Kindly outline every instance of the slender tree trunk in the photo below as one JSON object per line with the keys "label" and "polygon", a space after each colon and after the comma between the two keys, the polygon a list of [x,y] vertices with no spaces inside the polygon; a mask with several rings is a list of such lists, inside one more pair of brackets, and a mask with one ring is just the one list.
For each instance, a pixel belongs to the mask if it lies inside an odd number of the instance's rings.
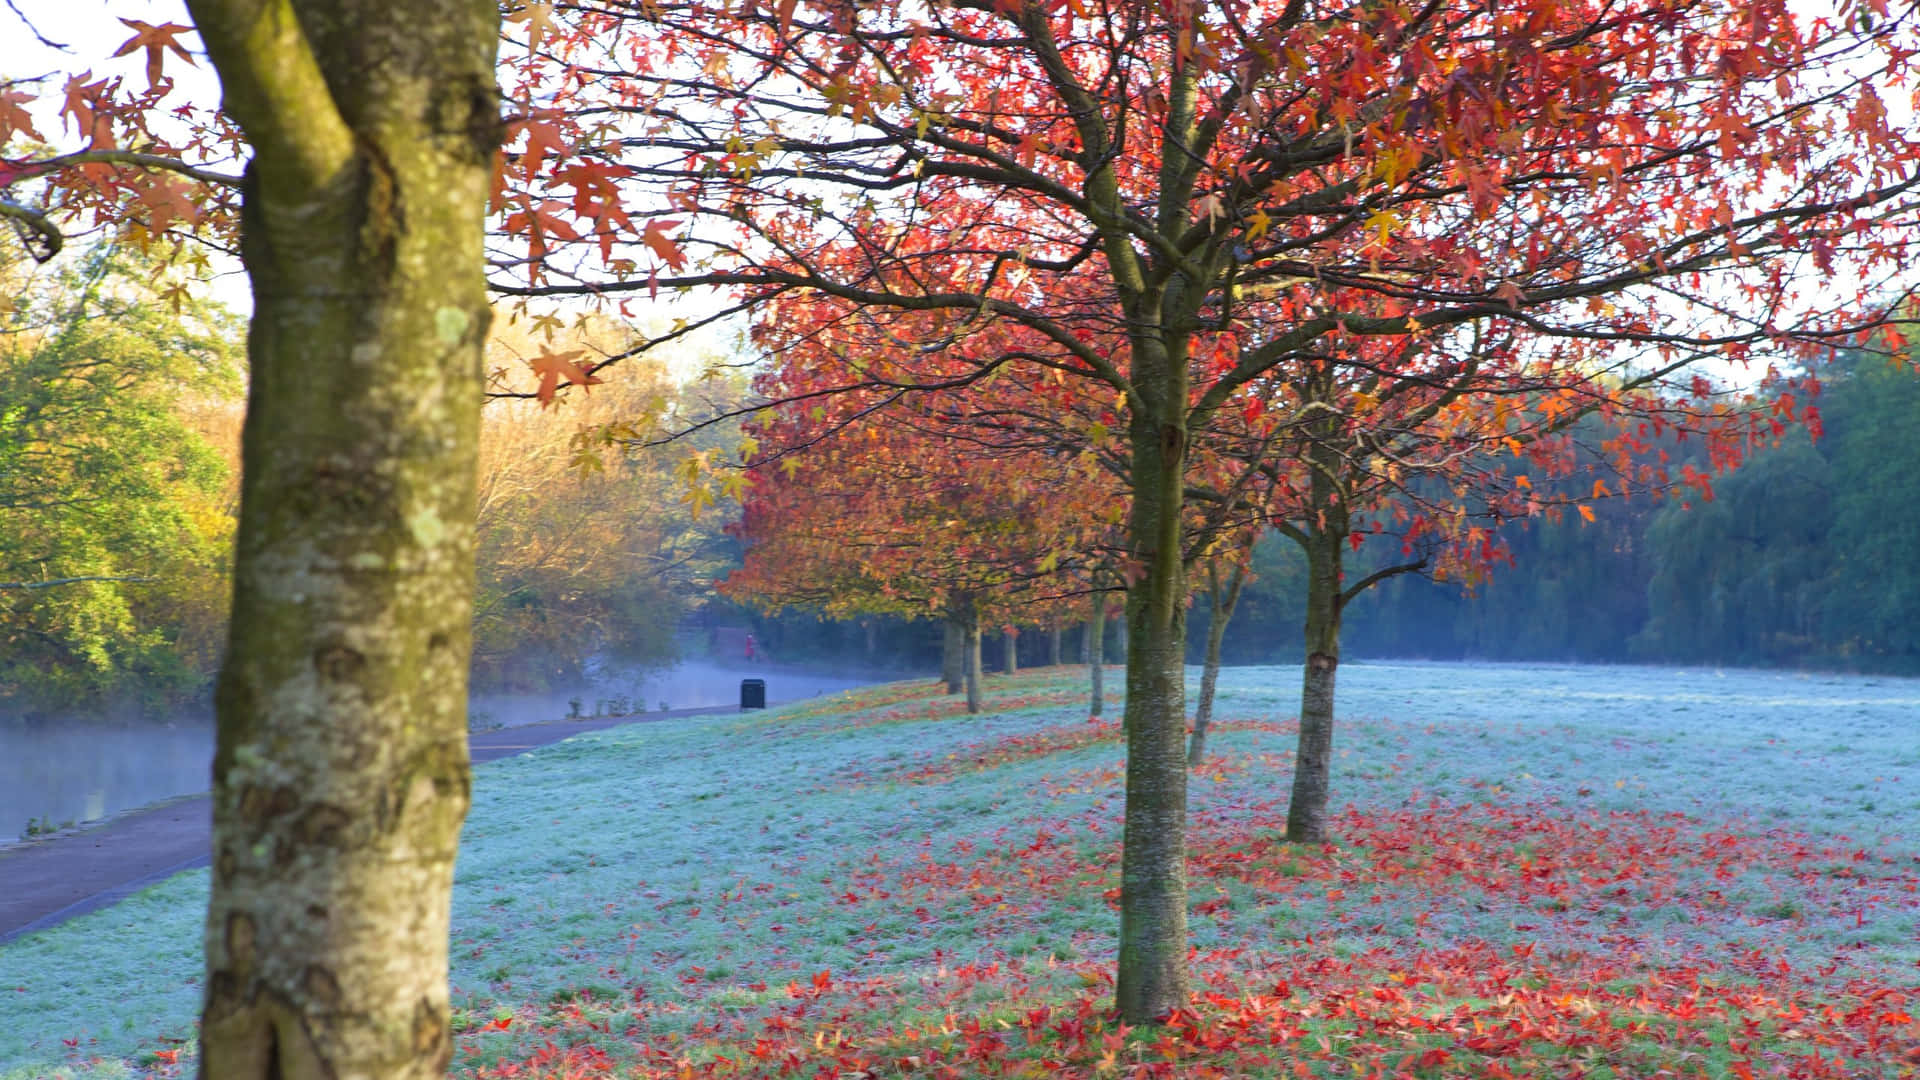
{"label": "slender tree trunk", "polygon": [[966,634],[966,661],[965,684],[968,713],[979,714],[983,708],[983,696],[982,692],[983,674],[981,633],[976,622],[968,628]]}
{"label": "slender tree trunk", "polygon": [[1125,664],[1129,662],[1130,634],[1128,620],[1123,619],[1117,624],[1115,631],[1114,654],[1113,658],[1115,662]]}
{"label": "slender tree trunk", "polygon": [[1185,353],[1154,340],[1133,350],[1135,384],[1154,387],[1134,404],[1129,423],[1132,498],[1128,526],[1128,556],[1144,574],[1126,593],[1127,686],[1123,726],[1127,740],[1119,950],[1115,1001],[1124,1022],[1134,1024],[1157,1022],[1189,1001],[1186,865],[1187,784],[1184,667],[1187,591],[1182,544],[1187,402]]}
{"label": "slender tree trunk", "polygon": [[977,714],[982,710],[982,686],[981,640],[977,603],[972,594],[958,593],[951,605],[952,617],[957,618],[961,631],[962,673],[968,713]]}
{"label": "slender tree trunk", "polygon": [[248,343],[251,369],[229,645],[216,696],[211,894],[206,923],[200,1075],[225,1080],[277,1077],[440,1077],[451,1058],[446,968],[450,890],[459,830],[469,801],[466,700],[472,603],[476,444],[488,302],[483,274],[482,218],[501,129],[494,73],[498,8],[475,0],[354,0],[265,8],[238,0],[192,0],[190,6],[223,85],[226,106],[251,143],[240,243],[255,297]]}
{"label": "slender tree trunk", "polygon": [[1107,614],[1107,594],[1103,591],[1096,591],[1092,598],[1092,613],[1086,625],[1084,639],[1090,678],[1090,716],[1097,717],[1104,715],[1104,658],[1103,651]]}
{"label": "slender tree trunk", "polygon": [[1218,565],[1209,565],[1208,572],[1209,616],[1208,633],[1202,680],[1188,750],[1188,767],[1196,767],[1204,761],[1207,733],[1210,722],[1220,665],[1220,655],[1225,633],[1243,587],[1247,572],[1245,562],[1235,561],[1227,582],[1221,581]]}
{"label": "slender tree trunk", "polygon": [[1333,741],[1335,688],[1339,654],[1343,533],[1324,529],[1308,533],[1308,591],[1305,627],[1305,652],[1298,747],[1287,825],[1287,840],[1300,843],[1324,843],[1328,837],[1328,812]]}
{"label": "slender tree trunk", "polygon": [[965,632],[963,623],[950,609],[944,620],[943,629],[942,675],[947,694],[958,694],[963,691],[965,679]]}
{"label": "slender tree trunk", "polygon": [[864,655],[867,662],[872,663],[876,660],[878,652],[878,629],[877,620],[868,619],[863,621],[864,639]]}
{"label": "slender tree trunk", "polygon": [[1063,660],[1064,630],[1060,623],[1056,622],[1050,627],[1049,636],[1049,665],[1055,667],[1062,666]]}
{"label": "slender tree trunk", "polygon": [[1018,673],[1018,649],[1019,633],[1017,628],[1007,627],[1003,639],[1004,670],[1006,674],[1013,675]]}

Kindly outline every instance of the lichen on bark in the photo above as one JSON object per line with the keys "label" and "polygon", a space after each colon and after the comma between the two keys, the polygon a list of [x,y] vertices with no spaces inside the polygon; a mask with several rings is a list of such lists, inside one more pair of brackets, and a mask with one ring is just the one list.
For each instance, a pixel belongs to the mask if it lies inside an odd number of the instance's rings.
{"label": "lichen on bark", "polygon": [[466,684],[472,587],[474,475],[483,338],[489,317],[482,258],[482,215],[500,123],[493,76],[498,10],[478,0],[340,0],[334,4],[193,0],[192,9],[237,120],[254,150],[244,189],[242,250],[255,295],[231,638],[217,693],[213,881],[207,923],[201,1070],[203,1077],[437,1077],[451,1056],[445,974],[452,863],[468,799]]}

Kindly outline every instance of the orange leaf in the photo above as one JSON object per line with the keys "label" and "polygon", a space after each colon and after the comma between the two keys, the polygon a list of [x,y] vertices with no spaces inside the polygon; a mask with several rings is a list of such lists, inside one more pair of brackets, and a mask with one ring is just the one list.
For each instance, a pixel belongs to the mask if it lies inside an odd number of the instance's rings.
{"label": "orange leaf", "polygon": [[137,19],[120,18],[123,23],[137,31],[135,35],[122,44],[113,55],[117,57],[126,55],[137,49],[144,49],[146,53],[146,75],[150,90],[155,88],[161,79],[165,51],[170,48],[174,53],[191,66],[197,66],[192,56],[176,39],[178,33],[195,31],[191,25],[167,23],[156,26]]}
{"label": "orange leaf", "polygon": [[34,127],[30,116],[22,106],[26,103],[34,100],[34,96],[23,91],[9,90],[0,90],[0,143],[5,143],[14,133],[22,133],[36,140],[42,138]]}
{"label": "orange leaf", "polygon": [[673,269],[678,270],[685,264],[685,256],[679,246],[668,234],[668,230],[678,227],[679,222],[655,220],[647,223],[642,239],[647,246]]}
{"label": "orange leaf", "polygon": [[1580,505],[1577,509],[1582,518],[1587,522],[1591,523],[1595,521],[1595,515],[1591,507],[1584,505]]}
{"label": "orange leaf", "polygon": [[533,371],[540,376],[540,382],[536,395],[542,405],[550,404],[556,395],[559,383],[563,380],[568,384],[586,387],[604,382],[576,361],[584,354],[580,349],[557,354],[545,351],[528,362]]}

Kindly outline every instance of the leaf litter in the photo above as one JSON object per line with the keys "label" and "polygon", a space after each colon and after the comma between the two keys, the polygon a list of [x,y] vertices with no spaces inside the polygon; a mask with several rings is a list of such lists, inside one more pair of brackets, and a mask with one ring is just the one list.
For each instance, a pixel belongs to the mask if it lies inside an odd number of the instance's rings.
{"label": "leaf litter", "polygon": [[[1190,885],[1196,995],[1159,1029],[1126,1029],[1108,1013],[1117,917],[1121,749],[1116,722],[1086,718],[1080,672],[1044,669],[990,682],[989,713],[971,718],[925,684],[892,684],[773,712],[616,728],[483,768],[465,833],[454,902],[455,1075],[481,1077],[1275,1076],[1902,1077],[1920,1072],[1920,852],[1907,828],[1920,806],[1920,753],[1910,731],[1920,683],[1891,679],[1528,665],[1350,664],[1343,669],[1333,845],[1283,842],[1297,668],[1231,668],[1222,675],[1214,758],[1193,776]],[[0,1045],[0,1077],[186,1075],[198,992],[197,923],[205,872],[0,949],[0,989],[14,988]]]}

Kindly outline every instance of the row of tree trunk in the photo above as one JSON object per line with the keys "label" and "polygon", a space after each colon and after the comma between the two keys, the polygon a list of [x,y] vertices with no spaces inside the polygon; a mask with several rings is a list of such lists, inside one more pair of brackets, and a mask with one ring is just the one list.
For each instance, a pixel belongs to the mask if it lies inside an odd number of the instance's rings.
{"label": "row of tree trunk", "polygon": [[[965,694],[969,713],[981,712],[982,636],[976,595],[959,591],[949,596],[944,623],[941,677],[948,694]],[[1090,669],[1090,714],[1097,717],[1104,713],[1104,673],[1108,599],[1106,592],[1095,592],[1091,602],[1091,614],[1084,625],[1080,643],[1081,657]],[[1008,628],[1003,635],[1003,673],[1018,673],[1018,628]],[[1055,666],[1063,665],[1065,629],[1057,624],[1049,629],[1049,660]],[[1121,659],[1125,654],[1126,637],[1123,626],[1119,641]]]}

